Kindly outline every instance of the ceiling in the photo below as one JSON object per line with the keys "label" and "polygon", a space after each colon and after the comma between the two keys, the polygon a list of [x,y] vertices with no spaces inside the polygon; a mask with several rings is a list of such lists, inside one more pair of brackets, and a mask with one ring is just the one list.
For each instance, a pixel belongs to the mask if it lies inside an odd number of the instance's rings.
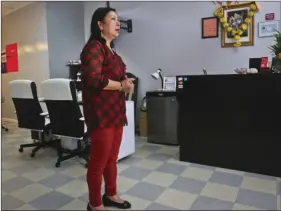
{"label": "ceiling", "polygon": [[20,1],[14,2],[16,1],[7,1],[3,2],[3,0],[1,3],[2,11],[1,15],[4,16],[21,8],[33,3],[37,3],[36,2]]}

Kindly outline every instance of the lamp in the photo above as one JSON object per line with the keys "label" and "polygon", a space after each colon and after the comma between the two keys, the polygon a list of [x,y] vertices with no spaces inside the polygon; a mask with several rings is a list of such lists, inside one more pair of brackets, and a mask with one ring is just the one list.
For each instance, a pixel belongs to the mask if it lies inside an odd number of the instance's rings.
{"label": "lamp", "polygon": [[160,77],[161,81],[161,88],[163,91],[164,86],[163,81],[163,77],[161,72],[163,71],[159,68],[156,72],[152,73],[151,76],[156,80],[158,80]]}

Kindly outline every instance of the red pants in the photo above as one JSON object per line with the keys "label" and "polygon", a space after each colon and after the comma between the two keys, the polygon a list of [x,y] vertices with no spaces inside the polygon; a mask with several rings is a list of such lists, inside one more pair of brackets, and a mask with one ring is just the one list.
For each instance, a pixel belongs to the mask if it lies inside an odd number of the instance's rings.
{"label": "red pants", "polygon": [[117,174],[117,162],[123,131],[123,127],[113,127],[111,128],[98,128],[94,130],[89,134],[91,142],[90,157],[88,165],[87,178],[88,187],[89,191],[89,199],[90,203],[93,207],[97,207],[102,204],[101,195],[102,176],[104,177],[105,187],[105,192],[108,196],[112,196],[116,195],[117,190],[116,186]]}

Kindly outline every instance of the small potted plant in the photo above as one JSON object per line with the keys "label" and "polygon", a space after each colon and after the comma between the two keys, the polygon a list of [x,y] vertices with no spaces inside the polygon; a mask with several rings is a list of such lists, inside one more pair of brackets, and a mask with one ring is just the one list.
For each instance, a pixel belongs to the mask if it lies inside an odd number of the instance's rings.
{"label": "small potted plant", "polygon": [[269,48],[274,55],[274,57],[272,59],[272,63],[274,66],[272,68],[274,72],[281,73],[281,32],[277,31],[276,32],[274,36],[275,40],[274,38],[275,44],[270,46]]}

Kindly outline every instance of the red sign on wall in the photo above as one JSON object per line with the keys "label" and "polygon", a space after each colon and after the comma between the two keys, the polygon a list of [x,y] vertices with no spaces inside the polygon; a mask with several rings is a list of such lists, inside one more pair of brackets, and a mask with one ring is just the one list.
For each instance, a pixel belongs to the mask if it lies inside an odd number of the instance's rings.
{"label": "red sign on wall", "polygon": [[18,64],[18,48],[17,43],[13,43],[6,46],[6,71],[7,73],[12,72],[17,72],[19,71]]}
{"label": "red sign on wall", "polygon": [[275,16],[275,13],[269,13],[265,14],[265,20],[274,20]]}

